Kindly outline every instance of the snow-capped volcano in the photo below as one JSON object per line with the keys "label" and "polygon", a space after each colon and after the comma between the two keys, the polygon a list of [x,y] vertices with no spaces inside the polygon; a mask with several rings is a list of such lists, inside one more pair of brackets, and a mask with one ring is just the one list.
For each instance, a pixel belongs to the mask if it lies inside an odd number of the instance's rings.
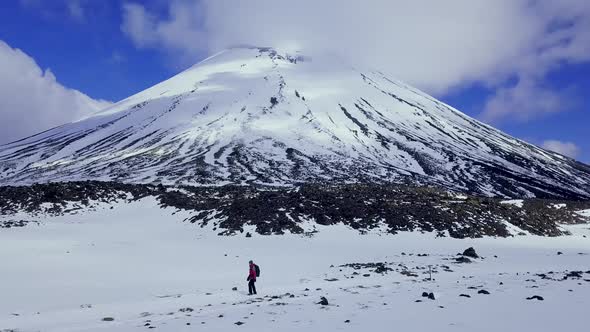
{"label": "snow-capped volcano", "polygon": [[89,118],[61,126],[0,147],[0,185],[93,179],[143,183],[150,182],[192,185],[247,184],[294,184],[302,182],[393,182],[437,185],[456,190],[487,195],[590,198],[590,167],[516,139],[477,121],[417,90],[378,72],[355,68],[338,60],[285,55],[269,48],[238,48],[225,51],[205,60],[170,79],[128,98]]}

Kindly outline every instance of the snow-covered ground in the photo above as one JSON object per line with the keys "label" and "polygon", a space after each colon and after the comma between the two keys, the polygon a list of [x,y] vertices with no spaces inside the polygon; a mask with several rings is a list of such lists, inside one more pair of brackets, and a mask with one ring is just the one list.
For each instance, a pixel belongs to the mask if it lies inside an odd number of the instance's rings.
{"label": "snow-covered ground", "polygon": [[[154,201],[146,200],[78,215],[45,218],[42,223],[0,230],[0,331],[140,331],[152,328],[158,331],[191,331],[199,328],[210,331],[246,330],[250,331],[351,330],[392,328],[417,331],[529,331],[584,330],[587,326],[587,313],[590,302],[590,225],[566,226],[575,235],[559,238],[521,236],[505,239],[486,238],[461,240],[436,237],[432,234],[404,233],[394,236],[375,233],[360,235],[356,231],[337,226],[322,228],[312,237],[297,235],[219,237],[215,231],[182,221],[187,216],[180,212],[165,218]],[[246,290],[247,265],[251,258],[261,266],[261,276],[257,284],[259,296],[249,297]],[[484,258],[465,264],[455,263],[456,254],[471,246]],[[392,270],[379,275],[369,268],[340,267],[345,264],[385,262]],[[422,292],[434,293],[435,301],[422,297]],[[570,271],[582,271],[581,278],[571,275],[563,280]],[[326,306],[316,304],[324,295],[330,303]],[[543,296],[543,301],[525,299],[535,295]],[[429,265],[434,272],[432,280],[427,280]],[[491,294],[477,294],[484,289]]]}

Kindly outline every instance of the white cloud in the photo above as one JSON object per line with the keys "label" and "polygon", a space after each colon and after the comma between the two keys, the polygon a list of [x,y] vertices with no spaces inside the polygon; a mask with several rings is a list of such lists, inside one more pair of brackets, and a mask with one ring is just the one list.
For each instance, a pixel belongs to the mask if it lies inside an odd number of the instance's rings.
{"label": "white cloud", "polygon": [[18,49],[14,49],[4,42],[0,40],[0,100],[0,144],[15,140],[64,123],[76,120],[100,109],[110,105],[110,103],[102,100],[95,100],[76,90],[67,88],[60,84],[53,73],[48,69],[44,71],[38,66],[34,59]]}
{"label": "white cloud", "polygon": [[85,19],[85,14],[83,6],[82,8],[81,0],[68,0],[66,4],[69,13],[71,17],[78,21],[84,21]]}
{"label": "white cloud", "polygon": [[[525,113],[514,118],[528,119],[532,113],[548,113],[561,109],[553,105],[565,98],[557,93],[546,98],[550,105],[537,108],[514,108],[522,103],[515,99],[522,95],[538,97],[548,92],[542,83],[546,74],[565,63],[576,63],[590,60],[590,7],[585,0],[504,0],[484,1],[462,0],[442,1],[368,0],[364,1],[314,0],[283,1],[269,0],[234,1],[230,0],[171,0],[166,15],[145,9],[142,5],[129,3],[124,6],[124,22],[121,29],[140,47],[149,47],[167,50],[195,62],[202,52],[211,53],[230,46],[242,44],[280,47],[295,47],[307,53],[330,52],[348,59],[355,64],[377,68],[431,93],[441,95],[452,89],[476,83],[484,84],[494,89],[500,88],[487,107],[485,117],[497,120],[521,112]],[[515,76],[522,82],[511,88],[506,82]]]}
{"label": "white cloud", "polygon": [[[35,9],[43,18],[54,20],[61,19],[65,13],[70,18],[81,23],[86,21],[86,11],[88,4],[88,0],[53,0],[49,1],[45,0],[19,0],[20,5],[26,8]],[[95,2],[94,5],[101,5],[105,3]]]}
{"label": "white cloud", "polygon": [[539,85],[538,81],[526,78],[519,80],[513,87],[501,87],[497,89],[495,93],[487,102],[481,115],[482,119],[487,122],[496,123],[509,118],[513,121],[524,121],[546,115],[570,109],[576,104],[573,95],[566,90],[555,90]]}
{"label": "white cloud", "polygon": [[123,5],[123,23],[121,27],[122,31],[129,36],[136,45],[141,48],[153,47],[158,48],[163,48],[174,51],[179,51],[176,56],[194,55],[201,50],[206,43],[206,37],[200,27],[201,18],[199,14],[201,10],[200,2],[178,1],[171,1],[169,8],[169,19],[160,19],[153,14],[148,12],[142,5],[131,3],[127,3]]}
{"label": "white cloud", "polygon": [[572,158],[576,158],[580,153],[580,148],[575,144],[571,142],[564,142],[556,140],[547,140],[543,142],[542,147],[546,149]]}

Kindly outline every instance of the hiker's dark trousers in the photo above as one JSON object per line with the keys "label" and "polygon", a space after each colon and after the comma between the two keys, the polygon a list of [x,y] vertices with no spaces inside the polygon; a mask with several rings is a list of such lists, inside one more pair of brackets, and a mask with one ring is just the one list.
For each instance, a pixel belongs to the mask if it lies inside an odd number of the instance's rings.
{"label": "hiker's dark trousers", "polygon": [[255,284],[255,280],[250,280],[248,284],[249,292],[249,294],[257,294]]}

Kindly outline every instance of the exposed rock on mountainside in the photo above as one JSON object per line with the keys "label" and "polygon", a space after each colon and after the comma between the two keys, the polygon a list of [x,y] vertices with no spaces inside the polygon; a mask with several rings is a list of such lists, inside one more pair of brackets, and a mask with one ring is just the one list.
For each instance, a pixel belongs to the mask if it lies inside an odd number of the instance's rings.
{"label": "exposed rock on mountainside", "polygon": [[231,235],[243,233],[246,226],[254,226],[257,233],[264,235],[290,233],[312,234],[322,225],[344,224],[363,232],[375,230],[391,233],[414,230],[429,232],[437,232],[440,236],[465,237],[497,236],[504,237],[513,235],[515,230],[538,235],[556,236],[564,233],[557,223],[583,223],[589,219],[575,212],[590,208],[590,201],[567,202],[536,199],[525,200],[519,205],[509,204],[499,199],[458,195],[433,188],[370,184],[332,185],[307,185],[291,188],[277,188],[246,186],[202,187],[172,187],[87,181],[85,182],[58,183],[16,187],[0,187],[0,217],[14,219],[16,213],[26,213],[31,219],[40,218],[45,214],[55,215],[80,213],[86,209],[106,203],[137,200],[148,197],[155,197],[162,207],[171,207],[191,212],[188,221],[217,230],[220,235]]}

